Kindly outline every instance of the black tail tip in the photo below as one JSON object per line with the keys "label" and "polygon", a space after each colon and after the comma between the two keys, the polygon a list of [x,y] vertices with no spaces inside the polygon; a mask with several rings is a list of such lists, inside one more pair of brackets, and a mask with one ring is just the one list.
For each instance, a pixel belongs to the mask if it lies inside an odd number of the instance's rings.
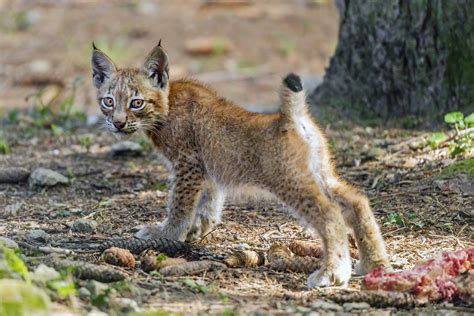
{"label": "black tail tip", "polygon": [[283,80],[283,82],[291,91],[295,92],[299,92],[303,90],[303,87],[301,79],[299,76],[293,73],[289,73]]}

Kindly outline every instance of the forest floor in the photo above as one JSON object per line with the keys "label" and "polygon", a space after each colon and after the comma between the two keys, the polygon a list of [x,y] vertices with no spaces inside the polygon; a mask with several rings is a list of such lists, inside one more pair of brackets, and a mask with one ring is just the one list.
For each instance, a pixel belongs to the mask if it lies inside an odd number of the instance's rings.
{"label": "forest floor", "polygon": [[[92,40],[120,64],[138,66],[160,37],[170,55],[172,77],[190,75],[208,83],[224,96],[248,108],[264,111],[275,109],[281,77],[292,70],[302,74],[309,91],[319,82],[335,48],[337,39],[337,10],[327,1],[272,1],[272,5],[250,1],[245,5],[229,6],[209,5],[210,1],[119,1],[113,2],[83,1],[42,1],[37,5],[0,0],[0,27],[2,34],[0,41],[0,154],[0,168],[24,167],[27,175],[13,184],[0,184],[0,234],[21,244],[24,259],[34,271],[34,257],[49,256],[37,247],[75,248],[67,257],[105,265],[100,258],[100,252],[84,252],[79,248],[119,236],[132,236],[139,225],[162,220],[166,217],[167,180],[168,174],[159,157],[142,136],[132,139],[141,148],[126,154],[113,154],[112,145],[117,142],[97,121],[94,93],[89,77],[90,44]],[[410,269],[419,261],[433,257],[441,251],[474,247],[473,159],[450,159],[446,145],[431,150],[426,141],[431,132],[363,127],[335,120],[321,125],[328,137],[340,175],[366,192],[385,239],[392,264],[397,269]],[[115,312],[125,305],[133,311],[135,301],[142,311],[157,310],[158,315],[171,313],[194,314],[308,314],[313,311],[322,313],[343,309],[343,304],[321,306],[314,302],[331,299],[322,292],[306,289],[307,274],[277,272],[263,266],[256,268],[230,268],[223,271],[183,277],[162,277],[157,274],[145,274],[140,268],[122,269],[128,276],[127,281],[106,285],[73,279],[78,292],[71,291],[64,297],[52,288],[46,289],[54,300],[53,311],[79,314],[89,311]],[[284,207],[272,201],[244,201],[228,201],[223,214],[223,223],[193,246],[224,256],[238,249],[251,249],[265,252],[275,243],[289,244],[292,240],[313,240],[312,235],[289,217]],[[30,188],[26,177],[38,167],[51,169],[68,178],[68,185]],[[443,310],[449,313],[470,311],[465,306],[445,304],[431,304],[422,308],[428,313]],[[404,309],[346,306],[349,312],[406,313]],[[210,33],[213,37],[205,55],[193,53],[193,38],[203,47]],[[350,288],[361,288],[362,278],[352,277]],[[81,219],[91,228],[72,228]],[[129,297],[132,301],[121,301],[120,297]]]}
{"label": "forest floor", "polygon": [[[143,138],[134,139],[141,149],[124,155],[113,152],[111,146],[117,140],[97,126],[81,127],[55,135],[49,130],[35,130],[34,136],[27,137],[24,128],[31,116],[21,114],[18,123],[6,125],[12,153],[0,157],[0,166],[20,166],[32,171],[38,167],[52,169],[67,177],[71,183],[48,188],[32,188],[26,183],[0,184],[1,235],[35,247],[48,245],[61,248],[86,249],[89,242],[105,241],[118,236],[132,236],[139,225],[162,220],[166,217],[167,173],[158,156]],[[432,257],[441,251],[473,247],[473,169],[458,167],[473,163],[473,158],[461,161],[450,159],[445,148],[433,150],[425,146],[424,133],[399,130],[355,127],[336,130],[327,125],[326,132],[330,140],[339,174],[367,192],[373,209],[384,236],[392,264],[397,269],[410,269],[418,262]],[[272,313],[306,313],[313,310],[310,305],[321,298],[320,291],[308,291],[305,284],[307,275],[303,273],[281,273],[263,266],[256,268],[234,268],[219,272],[193,276],[163,278],[156,274],[149,275],[138,269],[125,269],[129,277],[126,286],[120,282],[119,296],[127,296],[137,302],[140,308],[194,314],[198,312],[224,314],[257,312]],[[223,223],[194,246],[225,257],[235,250],[246,248],[266,252],[273,243],[289,244],[291,240],[312,240],[312,235],[289,217],[284,207],[272,202],[232,201],[227,204],[223,214]],[[54,308],[62,310],[61,304],[83,310],[93,308],[92,304],[106,309],[107,304],[92,297],[71,300],[59,299]],[[99,257],[100,252],[84,253],[79,251],[67,257],[104,264]],[[91,231],[78,232],[73,223],[82,218],[93,226]],[[40,229],[47,234],[47,241],[40,242],[29,237],[30,231]],[[465,311],[464,307],[431,305],[427,309],[444,309]],[[361,278],[353,277],[349,287],[357,289],[361,287]],[[77,287],[89,287],[85,281],[77,281]],[[396,311],[386,307],[387,313]]]}

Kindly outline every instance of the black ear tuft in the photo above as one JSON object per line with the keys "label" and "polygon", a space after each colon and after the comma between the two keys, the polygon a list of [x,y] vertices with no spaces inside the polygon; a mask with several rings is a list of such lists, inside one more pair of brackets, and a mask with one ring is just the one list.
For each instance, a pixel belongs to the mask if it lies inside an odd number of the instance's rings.
{"label": "black ear tuft", "polygon": [[92,40],[92,46],[94,50],[97,50],[97,48],[94,42]]}
{"label": "black ear tuft", "polygon": [[298,75],[291,73],[284,78],[283,82],[291,91],[295,92],[299,92],[303,90],[303,86],[301,80],[301,79]]}
{"label": "black ear tuft", "polygon": [[92,53],[91,62],[93,73],[93,80],[95,87],[99,89],[104,83],[108,79],[117,71],[117,68],[109,57],[101,51],[97,49],[94,44],[94,49]]}
{"label": "black ear tuft", "polygon": [[158,45],[156,46],[161,47],[161,43],[162,39],[160,39]]}
{"label": "black ear tuft", "polygon": [[161,88],[165,88],[167,85],[169,77],[169,71],[168,58],[166,53],[161,46],[161,39],[159,44],[151,51],[146,60],[143,66],[143,69],[147,77],[150,79],[153,86]]}

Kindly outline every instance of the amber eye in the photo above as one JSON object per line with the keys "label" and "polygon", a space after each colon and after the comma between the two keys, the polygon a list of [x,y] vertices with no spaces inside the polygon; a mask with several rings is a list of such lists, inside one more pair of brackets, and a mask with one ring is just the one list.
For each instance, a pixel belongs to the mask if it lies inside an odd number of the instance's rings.
{"label": "amber eye", "polygon": [[133,110],[141,110],[144,106],[144,101],[141,99],[133,99],[130,104],[130,108]]}
{"label": "amber eye", "polygon": [[103,107],[110,109],[111,108],[114,106],[114,102],[113,98],[109,97],[104,97],[106,98],[102,98],[102,103]]}

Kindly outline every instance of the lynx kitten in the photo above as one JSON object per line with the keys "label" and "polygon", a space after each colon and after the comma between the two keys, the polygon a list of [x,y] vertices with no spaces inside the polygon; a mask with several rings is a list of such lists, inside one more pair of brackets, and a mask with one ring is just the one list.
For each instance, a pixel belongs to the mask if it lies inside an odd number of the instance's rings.
{"label": "lynx kitten", "polygon": [[195,239],[210,231],[220,220],[226,193],[243,187],[264,189],[281,201],[309,226],[315,228],[321,237],[325,248],[323,267],[309,276],[308,283],[309,288],[335,285],[346,286],[351,275],[351,266],[345,222],[354,229],[360,256],[357,272],[363,274],[380,265],[388,265],[383,239],[365,196],[339,178],[334,169],[324,136],[308,113],[301,81],[298,76],[291,74],[284,79],[281,89],[281,109],[279,113],[271,114],[251,113],[218,96],[213,90],[201,83],[188,79],[169,81],[169,71],[167,55],[159,43],[151,52],[140,69],[117,68],[109,57],[94,46],[92,57],[93,79],[97,92],[97,98],[105,118],[106,125],[115,135],[126,135],[141,130],[148,136],[169,166],[173,175],[173,184],[170,196],[168,217],[161,225],[147,226],[137,233],[138,238],[151,238],[162,236],[182,241]]}

